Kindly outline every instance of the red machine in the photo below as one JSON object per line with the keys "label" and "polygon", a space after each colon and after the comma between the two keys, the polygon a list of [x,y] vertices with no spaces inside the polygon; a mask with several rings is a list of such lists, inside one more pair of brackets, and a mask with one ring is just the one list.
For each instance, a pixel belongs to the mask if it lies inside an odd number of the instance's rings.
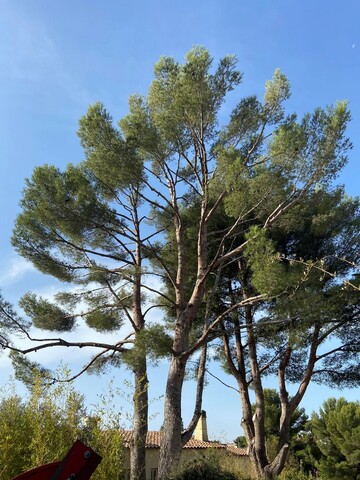
{"label": "red machine", "polygon": [[73,445],[63,460],[58,462],[47,464],[21,474],[12,480],[89,480],[91,476],[101,461],[102,457],[89,447],[85,445],[78,439]]}

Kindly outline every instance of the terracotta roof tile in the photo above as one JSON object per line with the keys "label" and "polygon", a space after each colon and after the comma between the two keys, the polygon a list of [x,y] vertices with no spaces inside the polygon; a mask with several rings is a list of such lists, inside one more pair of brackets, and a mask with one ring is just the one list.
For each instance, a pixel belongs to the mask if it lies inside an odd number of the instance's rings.
{"label": "terracotta roof tile", "polygon": [[[201,441],[191,438],[185,445],[183,448],[188,449],[200,449],[211,448],[224,449],[228,452],[235,455],[242,456],[247,455],[246,449],[236,447],[235,445],[230,445],[219,443],[220,442]],[[146,448],[160,448],[160,445],[162,436],[162,432],[156,431],[148,431],[146,439]],[[121,435],[124,441],[125,446],[129,446],[133,432],[126,430],[121,431]]]}
{"label": "terracotta roof tile", "polygon": [[248,455],[247,450],[246,448],[239,448],[235,445],[228,445],[230,444],[226,445],[226,449],[228,452],[238,456],[243,456]]}
{"label": "terracotta roof tile", "polygon": [[225,445],[218,443],[220,442],[201,441],[191,438],[184,446],[183,448],[225,448]]}

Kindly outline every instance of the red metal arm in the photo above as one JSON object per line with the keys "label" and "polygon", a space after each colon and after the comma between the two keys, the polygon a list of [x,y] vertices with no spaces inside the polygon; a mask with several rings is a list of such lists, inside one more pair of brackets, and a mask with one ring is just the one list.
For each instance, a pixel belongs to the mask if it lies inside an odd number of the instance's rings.
{"label": "red metal arm", "polygon": [[73,445],[65,457],[62,462],[56,462],[41,466],[30,471],[21,474],[12,480],[89,480],[91,476],[101,461],[102,457],[89,447],[85,445],[78,439]]}

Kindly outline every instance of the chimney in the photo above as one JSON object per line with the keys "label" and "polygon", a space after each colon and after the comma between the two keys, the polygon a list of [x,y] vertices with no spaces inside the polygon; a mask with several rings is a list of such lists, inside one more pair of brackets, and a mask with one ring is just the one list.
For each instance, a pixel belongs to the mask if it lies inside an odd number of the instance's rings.
{"label": "chimney", "polygon": [[196,428],[195,427],[194,438],[197,440],[207,442],[209,441],[208,436],[207,427],[206,412],[202,409],[201,415],[198,421]]}

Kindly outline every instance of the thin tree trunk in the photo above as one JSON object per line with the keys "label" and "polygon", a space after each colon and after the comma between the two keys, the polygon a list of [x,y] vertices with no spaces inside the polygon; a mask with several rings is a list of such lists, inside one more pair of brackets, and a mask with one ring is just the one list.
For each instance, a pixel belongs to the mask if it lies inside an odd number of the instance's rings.
{"label": "thin tree trunk", "polygon": [[130,451],[130,476],[131,480],[146,480],[146,474],[145,449],[146,437],[148,429],[148,383],[146,365],[146,358],[145,355],[141,362],[141,366],[137,365],[136,371],[134,372],[135,380],[135,389],[133,398],[134,408],[134,423],[133,436]]}
{"label": "thin tree trunk", "polygon": [[[146,351],[139,351],[136,356],[135,360],[135,364],[133,368],[135,381],[134,395],[133,397],[134,421],[133,436],[130,447],[130,480],[146,480],[146,451],[145,447],[148,428],[148,387]],[[142,302],[141,293],[142,289],[141,282],[142,274],[141,270],[142,260],[142,255],[140,229],[140,224],[138,216],[138,198],[136,194],[132,199],[134,224],[136,233],[135,265],[136,267],[134,278],[133,303],[133,321],[137,336],[145,326],[144,317],[142,311]]]}
{"label": "thin tree trunk", "polygon": [[[251,306],[245,306],[245,315],[248,351],[252,381],[256,400],[255,407],[255,412],[252,418],[252,425],[253,437],[250,446],[250,455],[253,459],[257,471],[263,472],[265,467],[269,463],[266,452],[265,419],[265,402],[258,360],[257,351],[256,339],[253,328],[253,310]],[[251,296],[250,288],[248,283],[247,272],[240,260],[239,262],[240,273],[242,278],[243,296],[245,299]],[[248,403],[248,394],[244,399]],[[245,406],[249,409],[249,404]],[[243,386],[249,387],[247,384]]]}

